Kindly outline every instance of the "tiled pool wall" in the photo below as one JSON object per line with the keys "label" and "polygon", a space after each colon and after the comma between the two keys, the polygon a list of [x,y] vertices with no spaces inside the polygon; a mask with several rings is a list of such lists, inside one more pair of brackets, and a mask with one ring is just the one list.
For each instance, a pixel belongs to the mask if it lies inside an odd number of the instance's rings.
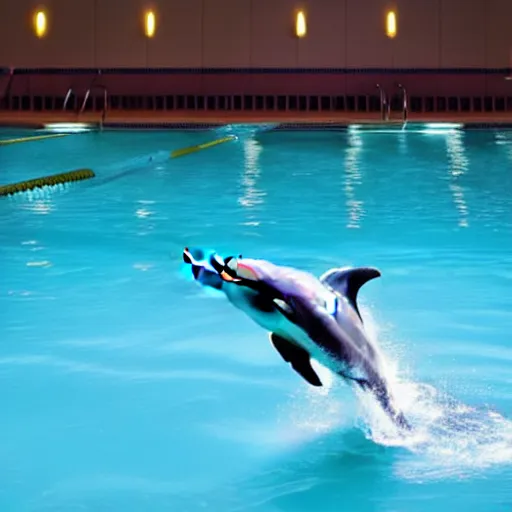
{"label": "tiled pool wall", "polygon": [[85,106],[86,111],[101,111],[104,106],[103,87],[108,91],[108,110],[190,111],[319,112],[349,112],[362,113],[375,112],[377,118],[381,108],[378,83],[389,99],[393,118],[399,118],[403,108],[403,86],[407,93],[409,111],[413,113],[445,113],[512,112],[512,80],[506,80],[512,73],[510,68],[375,69],[247,68],[138,68],[134,69],[120,68],[95,69],[73,68],[9,69],[0,69],[0,109],[10,111],[62,111],[67,91],[73,90],[66,105],[67,111],[78,111],[81,107],[87,90],[91,88],[91,94]]}

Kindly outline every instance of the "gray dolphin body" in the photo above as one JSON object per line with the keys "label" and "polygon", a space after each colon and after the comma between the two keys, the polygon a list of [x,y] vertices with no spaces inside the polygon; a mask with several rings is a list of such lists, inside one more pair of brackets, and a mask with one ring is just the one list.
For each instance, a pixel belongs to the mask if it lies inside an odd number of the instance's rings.
{"label": "gray dolphin body", "polygon": [[247,314],[260,326],[269,331],[272,344],[284,360],[312,386],[322,386],[322,382],[311,365],[312,357],[348,382],[372,393],[395,424],[405,429],[411,429],[409,424],[401,411],[396,409],[382,371],[383,363],[378,351],[366,334],[357,303],[358,290],[367,282],[381,275],[376,268],[364,267],[329,270],[319,278],[309,273],[285,266],[279,266],[265,260],[228,257],[224,259],[214,252],[207,253],[203,250],[186,248],[183,253],[183,260],[191,265],[194,279],[202,285],[222,291],[233,305]]}

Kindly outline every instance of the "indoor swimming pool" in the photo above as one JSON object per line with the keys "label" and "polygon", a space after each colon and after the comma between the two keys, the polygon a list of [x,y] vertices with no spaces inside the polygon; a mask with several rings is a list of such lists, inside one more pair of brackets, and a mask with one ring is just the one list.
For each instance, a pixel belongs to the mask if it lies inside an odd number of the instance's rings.
{"label": "indoor swimming pool", "polygon": [[[233,126],[201,131],[158,130],[85,132],[54,139],[0,147],[0,185],[82,168],[93,169],[95,179],[0,198],[0,340],[0,509],[7,511],[122,511],[381,512],[468,511],[505,512],[512,507],[512,205],[512,132],[505,129],[467,130],[457,126],[433,125],[410,129],[370,129],[360,126],[328,131],[283,131]],[[182,268],[183,247],[200,246],[298,267],[318,275],[337,266],[375,266],[383,275],[362,288],[359,297],[367,327],[379,341],[395,380],[397,396],[419,433],[406,440],[392,436],[371,404],[335,381],[329,390],[310,387],[282,361],[263,331],[223,299],[200,288]],[[206,142],[232,134],[237,140],[178,158],[168,158],[172,150]],[[0,130],[0,139],[21,135],[19,130]]]}

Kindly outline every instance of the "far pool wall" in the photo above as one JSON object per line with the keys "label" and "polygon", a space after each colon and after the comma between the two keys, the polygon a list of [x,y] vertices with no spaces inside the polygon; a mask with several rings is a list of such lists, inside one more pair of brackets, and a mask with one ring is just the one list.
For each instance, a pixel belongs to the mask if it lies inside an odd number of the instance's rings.
{"label": "far pool wall", "polygon": [[[60,108],[65,92],[72,86],[82,98],[99,68],[103,71],[97,82],[108,88],[113,108],[144,108],[342,110],[379,110],[376,83],[380,83],[390,95],[395,94],[395,108],[399,99],[398,82],[407,88],[413,110],[431,111],[456,110],[512,110],[512,81],[505,81],[511,62],[512,38],[512,0],[504,0],[313,0],[298,2],[286,0],[110,0],[4,0],[0,5],[0,67],[17,69],[12,80],[7,68],[0,80],[0,97],[7,108]],[[33,35],[32,18],[37,9],[44,10],[48,18],[48,32],[42,40]],[[308,30],[306,38],[297,39],[294,34],[294,16],[297,8],[305,9]],[[150,40],[143,34],[143,12],[150,7],[156,15],[156,34]],[[390,8],[396,11],[398,24],[398,35],[391,40],[385,34],[385,15]]]}

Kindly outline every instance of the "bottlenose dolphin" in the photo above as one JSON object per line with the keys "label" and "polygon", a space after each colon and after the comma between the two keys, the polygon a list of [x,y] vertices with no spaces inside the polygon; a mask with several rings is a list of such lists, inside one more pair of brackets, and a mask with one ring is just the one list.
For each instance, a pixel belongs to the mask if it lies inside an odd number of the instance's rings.
{"label": "bottlenose dolphin", "polygon": [[319,278],[309,273],[286,266],[279,266],[263,259],[249,259],[231,256],[225,259],[213,251],[207,253],[201,249],[184,248],[183,261],[191,266],[194,279],[202,285],[222,291],[235,307],[243,311],[259,325],[270,332],[271,343],[286,362],[312,386],[323,386],[321,381],[311,364],[311,357],[348,382],[374,394],[384,410],[397,426],[410,430],[409,424],[401,411],[395,407],[389,388],[383,375],[383,361],[377,349],[366,334],[357,302],[358,291],[367,282],[381,275],[379,270],[370,267],[340,268],[330,269]]}

